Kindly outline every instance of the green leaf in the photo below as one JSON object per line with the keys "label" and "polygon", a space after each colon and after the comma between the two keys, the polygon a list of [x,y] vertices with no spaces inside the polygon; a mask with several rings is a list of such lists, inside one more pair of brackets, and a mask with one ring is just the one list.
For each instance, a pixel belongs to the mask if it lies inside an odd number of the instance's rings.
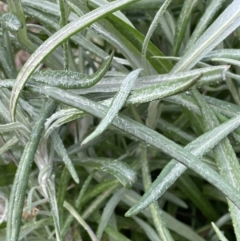
{"label": "green leaf", "polygon": [[[223,65],[218,66],[214,66],[192,70],[179,73],[175,74],[167,74],[147,76],[139,77],[136,82],[132,92],[126,102],[131,98],[131,95],[135,95],[135,91],[141,91],[141,89],[145,90],[146,94],[145,98],[148,99],[148,97],[154,99],[154,96],[158,97],[158,93],[161,97],[163,91],[164,94],[173,92],[169,90],[173,86],[176,88],[180,87],[181,85],[186,86],[186,83],[190,81],[195,77],[202,74],[201,78],[191,87],[195,88],[207,85],[215,84],[220,82],[224,80],[225,74],[229,66]],[[98,92],[106,93],[110,93],[118,91],[122,81],[124,77],[109,77],[104,79],[96,85],[88,89],[78,90],[78,93],[82,94],[93,93],[100,93]],[[13,84],[6,80],[4,86],[8,83],[10,88]],[[155,92],[154,90],[155,96],[152,92],[154,86],[155,87]],[[1,82],[0,85],[1,88]]]}
{"label": "green leaf", "polygon": [[63,226],[62,228],[63,220],[65,218],[63,205],[64,203],[65,198],[67,193],[67,187],[69,183],[70,177],[71,177],[69,172],[67,168],[68,167],[64,167],[63,171],[62,172],[58,186],[57,195],[57,204],[59,212],[59,216],[61,228],[61,233],[62,235]]}
{"label": "green leaf", "polygon": [[[173,86],[178,89],[178,87],[184,86],[197,76],[202,75],[200,79],[193,86],[194,88],[218,83],[224,80],[225,74],[229,66],[225,65],[218,65],[220,66],[215,66],[197,69],[183,72],[175,74],[168,74],[158,75],[139,77],[135,83],[135,85],[133,88],[132,95],[134,95],[135,91],[139,91],[142,89],[146,91],[146,97],[148,100],[147,96],[151,97],[152,91],[153,87],[156,87],[155,93],[159,93],[160,97],[162,92],[165,94],[173,91],[168,90]],[[105,79],[101,81],[96,85],[90,88],[84,89],[79,89],[77,93],[83,94],[101,92],[106,93],[117,92],[125,76],[123,77],[114,77]],[[0,88],[11,88],[14,84],[14,80],[5,80],[0,82]],[[26,84],[27,88],[31,84],[30,86],[34,83],[32,82]],[[71,82],[71,77],[69,77],[69,81]],[[165,88],[169,88],[166,91]],[[160,91],[157,90],[159,87]]]}
{"label": "green leaf", "polygon": [[[1,69],[6,77],[9,78],[13,77],[12,76],[11,67],[9,59],[11,55],[8,53],[5,45],[3,40],[2,39],[1,37],[0,42],[0,65]],[[6,82],[5,81],[1,81],[1,83],[2,85],[2,82]]]}
{"label": "green leaf", "polygon": [[23,67],[19,73],[14,85],[10,102],[11,119],[14,121],[15,119],[15,114],[17,101],[20,93],[25,84],[33,72],[41,62],[43,60],[56,48],[62,43],[73,35],[91,24],[97,20],[105,16],[110,13],[119,9],[127,5],[137,1],[138,0],[118,0],[120,1],[115,1],[107,5],[97,9],[83,16],[77,20],[68,24],[60,30],[53,35],[40,46],[31,56]]}
{"label": "green leaf", "polygon": [[33,232],[33,231],[44,227],[48,225],[52,225],[52,219],[50,218],[44,218],[38,221],[32,222],[31,222],[24,224],[21,229],[19,237],[19,240],[29,239],[28,237],[30,236],[27,236]]}
{"label": "green leaf", "polygon": [[[240,170],[239,162],[229,140],[226,138],[216,146],[213,150],[214,156],[219,169],[220,174],[227,180],[235,187],[238,188],[240,184],[239,178],[238,178]],[[212,129],[219,125],[219,121],[210,107],[202,97],[197,91],[193,91],[193,96],[197,103],[200,109],[202,114],[201,118],[204,128],[204,132]],[[236,236],[239,237],[240,235],[240,222],[239,218],[240,212],[238,208],[228,201],[229,207],[233,222]]]}
{"label": "green leaf", "polygon": [[51,140],[53,144],[54,148],[58,154],[62,159],[75,182],[78,183],[79,183],[79,178],[72,162],[68,155],[66,150],[61,139],[59,135],[55,130],[51,135]]}
{"label": "green leaf", "polygon": [[61,231],[60,222],[58,207],[56,198],[55,187],[51,179],[47,179],[45,184],[48,196],[49,204],[50,202],[52,216],[54,223],[56,235],[57,240],[62,241],[63,239],[62,240],[60,229]]}
{"label": "green leaf", "polygon": [[196,27],[193,32],[188,41],[187,46],[185,50],[186,51],[193,46],[193,45],[199,38],[209,25],[216,14],[222,6],[225,1],[226,3],[226,0],[218,0],[217,2],[214,0],[209,1],[209,2],[205,11],[198,22]]}
{"label": "green leaf", "polygon": [[224,235],[214,223],[213,222],[211,223],[220,241],[228,241],[228,240]]}
{"label": "green leaf", "polygon": [[141,50],[142,56],[142,61],[144,69],[148,73],[150,72],[148,66],[147,60],[146,59],[146,55],[148,47],[149,42],[156,28],[167,8],[171,2],[173,0],[166,0],[161,6],[155,16],[149,28],[143,43],[142,46],[142,52]]}
{"label": "green leaf", "polygon": [[118,241],[132,241],[126,237],[122,234],[110,226],[109,225],[105,228],[105,232],[111,237]]}
{"label": "green leaf", "polygon": [[183,5],[181,11],[180,15],[176,24],[176,28],[175,33],[174,40],[173,55],[176,56],[178,55],[179,50],[181,46],[184,41],[184,38],[187,27],[190,21],[189,20],[191,16],[193,10],[197,2],[196,0],[186,0]]}
{"label": "green leaf", "polygon": [[128,96],[131,91],[138,76],[141,70],[142,69],[139,69],[132,72],[124,79],[118,92],[113,99],[106,115],[102,120],[93,133],[92,133],[82,142],[82,146],[83,145],[90,141],[99,135],[107,128],[123,106]]}
{"label": "green leaf", "polygon": [[136,181],[136,172],[126,164],[117,160],[115,160],[107,158],[83,158],[79,160],[74,160],[76,164],[94,168],[109,173],[114,176],[118,179],[120,183],[122,183],[124,187],[129,188],[133,185],[132,184]]}
{"label": "green leaf", "polygon": [[99,194],[110,188],[111,188],[116,185],[120,183],[115,179],[113,180],[108,180],[101,182],[100,183],[95,185],[93,188],[89,189],[87,193],[84,196],[82,201],[82,205],[86,204],[87,202],[95,197]]}
{"label": "green leaf", "polygon": [[19,122],[15,122],[11,123],[2,125],[0,125],[0,133],[8,132],[17,130],[21,129],[22,130],[26,133],[30,133],[30,130],[25,126],[21,123]]}
{"label": "green leaf", "polygon": [[[187,168],[182,164],[173,160],[168,164],[167,164],[155,181],[153,183],[150,188],[143,196],[136,205],[129,210],[126,215],[129,216],[134,215],[138,213],[144,209],[151,203],[159,198],[174,182]],[[227,122],[204,134],[196,139],[185,147],[187,151],[191,151],[195,155],[200,157],[204,154],[210,150],[224,138],[235,129],[240,126],[240,120],[237,116]]]}
{"label": "green leaf", "polygon": [[[51,3],[53,2],[45,1],[43,2],[38,0],[36,1],[25,0],[23,3],[24,8],[27,15],[29,12],[29,16],[34,18],[47,27],[53,29],[54,29],[56,32],[59,28],[58,24],[54,22],[55,17],[59,18],[60,16],[60,12],[58,7],[57,4]],[[85,49],[91,53],[103,59],[107,57],[108,55],[106,52],[99,47],[94,44],[81,34],[77,34],[73,36],[72,35],[71,40],[77,45]],[[122,71],[126,71],[126,68],[120,64],[115,60],[113,60],[112,65],[117,68],[117,69]],[[70,14],[69,19],[71,21],[75,21],[79,18],[76,15]],[[82,8],[84,8],[83,4],[80,3]],[[83,14],[78,15],[82,17]]]}
{"label": "green leaf", "polygon": [[159,1],[153,0],[140,0],[142,1],[133,4],[127,7],[127,10],[157,10],[159,9],[159,5],[163,3],[165,1],[163,0],[157,0]]}
{"label": "green leaf", "polygon": [[146,222],[139,218],[135,217],[132,218],[137,222],[137,223],[144,231],[149,239],[149,240],[154,241],[161,241],[161,240],[158,236],[154,229]]}
{"label": "green leaf", "polygon": [[194,76],[191,80],[185,81],[181,83],[171,83],[167,82],[160,84],[156,85],[152,85],[151,87],[142,88],[138,90],[135,90],[132,95],[128,98],[127,103],[128,104],[136,104],[148,102],[158,99],[159,99],[173,95],[174,95],[185,90],[186,90],[195,84],[200,79],[202,75],[196,75],[198,76]]}
{"label": "green leaf", "polygon": [[179,142],[186,145],[194,140],[194,136],[190,134],[189,134],[180,128],[177,127],[169,122],[166,121],[161,118],[159,118],[158,121],[158,128],[163,131],[164,135],[168,137],[168,136],[173,140],[176,142]]}
{"label": "green leaf", "polygon": [[63,109],[59,111],[54,113],[45,123],[45,132],[44,136],[47,138],[53,131],[64,124],[72,121],[83,117],[87,115],[87,114],[75,108],[70,108],[72,109]]}
{"label": "green leaf", "polygon": [[[109,17],[111,23],[114,27],[120,31],[123,36],[125,36],[130,43],[133,43],[134,47],[136,47],[139,52],[141,52],[144,40],[145,39],[143,35],[137,30],[128,24],[125,23],[115,16],[113,16],[113,15]],[[149,42],[149,43],[146,54],[147,59],[158,73],[167,73],[171,70],[172,66],[170,62],[168,60],[164,59],[155,59],[151,57],[156,56],[163,56],[163,54],[153,43]]]}
{"label": "green leaf", "polygon": [[90,227],[78,213],[69,203],[65,201],[64,204],[64,206],[71,214],[79,223],[88,233],[92,241],[99,241],[95,234],[93,232],[91,228]]}
{"label": "green leaf", "polygon": [[34,73],[33,77],[32,77],[34,81],[46,84],[52,86],[56,86],[65,89],[66,89],[88,88],[94,85],[101,80],[106,73],[110,66],[111,62],[113,58],[114,52],[112,52],[111,56],[106,60],[98,70],[97,72],[88,76],[87,75],[76,72],[63,70],[56,70],[58,71],[53,70],[43,71]]}
{"label": "green leaf", "polygon": [[23,27],[22,23],[21,22],[18,18],[18,17],[10,13],[8,13],[4,14],[1,18],[1,20],[2,28],[6,30],[16,32]]}
{"label": "green leaf", "polygon": [[[205,240],[188,226],[179,221],[170,215],[166,212],[162,210],[163,217],[166,222],[166,224],[168,228],[176,233],[177,233],[186,239],[190,241],[194,240],[195,241],[205,241]],[[121,200],[129,206],[134,206],[138,201],[140,199],[140,195],[132,190],[128,190],[123,199]],[[150,209],[145,209],[142,213],[147,219],[151,218],[151,214],[149,210]]]}
{"label": "green leaf", "polygon": [[[156,229],[161,240],[170,241],[174,241],[169,231],[166,227],[165,221],[162,215],[161,211],[157,202],[153,202],[150,206],[150,209],[153,221],[155,228]],[[148,166],[147,151],[146,147],[142,147],[140,146],[142,150],[141,158],[142,166],[142,174],[143,178],[144,190],[147,191],[150,187],[152,183],[150,175],[149,167]]]}
{"label": "green leaf", "polygon": [[[88,177],[85,181],[78,196],[75,201],[75,206],[78,210],[80,212],[83,199],[83,197],[89,186],[89,185],[93,178],[95,173],[95,171],[93,171]],[[70,226],[71,222],[74,220],[73,216],[69,215],[66,220],[65,219],[64,225],[61,231],[62,234],[65,235],[67,231]],[[64,201],[63,199],[62,201]]]}
{"label": "green leaf", "polygon": [[211,203],[208,200],[203,194],[196,184],[193,181],[190,176],[185,174],[181,176],[178,180],[178,186],[185,195],[187,197],[194,203],[195,207],[197,207],[201,212],[204,216],[210,220],[215,220],[218,218],[218,214],[215,210]]}
{"label": "green leaf", "polygon": [[[117,128],[121,129],[126,132],[148,144],[160,150],[169,155],[177,160],[181,163],[190,168],[200,175],[206,180],[215,186],[225,194],[236,206],[240,208],[240,195],[237,190],[213,170],[206,164],[201,162],[197,157],[192,154],[168,139],[156,132],[124,116],[120,115],[114,118],[112,124],[117,126]],[[77,108],[81,109],[98,117],[102,118],[106,113],[106,107],[102,105],[81,96],[78,96],[68,92],[69,91],[63,91],[54,87],[45,86],[44,88],[31,87],[32,90],[42,94],[46,94],[52,98],[61,102]]]}
{"label": "green leaf", "polygon": [[121,189],[113,195],[111,199],[109,200],[105,206],[105,207],[101,216],[101,218],[97,231],[97,236],[100,241],[102,238],[103,233],[114,211],[116,207],[121,200],[126,190],[123,188]]}
{"label": "green leaf", "polygon": [[18,138],[14,136],[14,137],[8,140],[0,149],[0,155],[7,151],[7,150],[11,149],[11,147],[15,145],[15,144],[19,142],[19,139]]}
{"label": "green leaf", "polygon": [[240,24],[240,11],[239,7],[240,1],[238,0],[234,0],[224,11],[213,23],[201,36],[196,42],[196,43],[192,45],[177,64],[173,67],[172,73],[180,72],[181,71],[190,69],[194,66],[213,49],[222,41],[236,29]]}
{"label": "green leaf", "polygon": [[21,159],[14,180],[9,200],[8,212],[7,233],[7,240],[16,241],[18,240],[21,222],[22,212],[24,203],[26,188],[27,190],[28,179],[31,167],[41,136],[43,129],[44,123],[50,115],[55,108],[55,104],[50,100],[45,106],[41,113],[39,118],[35,124],[28,142],[21,157]]}
{"label": "green leaf", "polygon": [[205,58],[202,60],[207,60],[213,58],[223,58],[236,60],[240,60],[240,50],[236,49],[217,49],[219,50],[214,50],[207,54]]}

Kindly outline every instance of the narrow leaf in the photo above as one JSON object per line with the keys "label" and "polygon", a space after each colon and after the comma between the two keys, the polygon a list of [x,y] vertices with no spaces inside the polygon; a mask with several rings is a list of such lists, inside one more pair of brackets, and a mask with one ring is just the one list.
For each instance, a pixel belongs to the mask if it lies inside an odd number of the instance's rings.
{"label": "narrow leaf", "polygon": [[86,138],[82,143],[82,145],[86,144],[87,143],[99,135],[109,126],[124,104],[128,96],[131,91],[136,80],[141,70],[142,69],[139,69],[132,72],[124,79],[118,92],[113,99],[108,111],[106,115],[102,120],[93,133]]}
{"label": "narrow leaf", "polygon": [[228,240],[224,235],[214,223],[213,222],[211,223],[220,241],[228,241]]}
{"label": "narrow leaf", "polygon": [[37,121],[33,129],[29,140],[25,148],[20,161],[11,191],[9,202],[8,211],[7,234],[7,240],[18,241],[19,232],[21,223],[22,212],[24,203],[26,188],[27,190],[28,179],[31,167],[32,162],[34,159],[35,154],[40,140],[42,131],[43,131],[44,123],[51,114],[54,108],[55,108],[55,104],[51,101],[46,104]]}
{"label": "narrow leaf", "polygon": [[118,231],[113,228],[112,227],[108,225],[105,229],[105,232],[111,237],[115,239],[113,240],[122,241],[132,241],[126,237]]}
{"label": "narrow leaf", "polygon": [[[230,142],[226,137],[225,139],[216,146],[213,150],[214,156],[219,169],[220,174],[230,183],[235,187],[238,188],[240,184],[238,176],[240,171],[239,162],[234,151]],[[197,103],[200,109],[202,114],[201,118],[203,125],[205,131],[211,130],[220,124],[216,116],[210,107],[202,96],[198,91],[193,91],[193,96]],[[236,237],[240,237],[240,220],[239,218],[240,214],[240,210],[228,200],[229,208],[232,218]]]}
{"label": "narrow leaf", "polygon": [[166,97],[177,94],[178,93],[188,89],[189,88],[195,84],[200,79],[202,75],[198,75],[183,83],[178,83],[172,84],[172,85],[167,82],[163,84],[159,85],[153,85],[150,87],[144,88],[134,91],[132,95],[128,98],[127,103],[128,104],[136,104],[148,102]]}
{"label": "narrow leaf", "polygon": [[99,241],[99,240],[94,233],[90,227],[85,221],[78,213],[69,203],[65,201],[64,204],[64,206],[71,214],[79,223],[87,232],[89,235],[92,241]]}
{"label": "narrow leaf", "polygon": [[14,137],[7,141],[0,149],[0,155],[6,151],[10,149],[11,149],[12,146],[19,142],[19,140],[15,135]]}
{"label": "narrow leaf", "polygon": [[[159,198],[175,181],[187,168],[182,164],[172,160],[162,171],[155,181],[153,183],[151,187],[143,196],[139,201],[137,205],[133,206],[126,214],[127,216],[131,216],[136,214],[140,212],[144,209],[151,203]],[[198,156],[202,156],[210,150],[230,133],[235,129],[240,126],[240,120],[237,116],[227,122],[204,134],[196,139],[185,147],[186,150],[191,151],[194,155]]]}
{"label": "narrow leaf", "polygon": [[87,114],[75,108],[70,108],[72,109],[63,109],[57,112],[56,112],[49,118],[48,119],[45,124],[45,135],[44,133],[45,138],[49,138],[47,137],[57,128],[69,122],[83,117],[87,115]]}
{"label": "narrow leaf", "polygon": [[139,218],[135,217],[133,217],[133,218],[142,229],[143,229],[150,241],[161,241],[154,229],[146,222]]}
{"label": "narrow leaf", "polygon": [[113,160],[108,158],[83,158],[80,160],[75,160],[75,164],[81,165],[98,169],[109,173],[116,177],[124,186],[128,188],[132,186],[132,185],[136,180],[136,172],[125,163],[117,160]]}
{"label": "narrow leaf", "polygon": [[52,217],[54,222],[55,229],[57,240],[58,241],[62,241],[60,230],[61,230],[60,223],[59,213],[58,208],[56,197],[55,189],[54,185],[50,179],[47,179],[46,182],[46,188],[48,196],[49,201],[51,208]]}
{"label": "narrow leaf", "polygon": [[[180,162],[200,175],[205,179],[215,186],[220,190],[240,209],[240,193],[221,177],[218,173],[213,170],[206,164],[200,161],[200,159],[195,156],[178,145],[155,131],[139,123],[119,114],[119,116],[116,116],[113,121],[112,124],[123,130],[123,134],[126,132],[148,144],[166,153]],[[52,98],[61,102],[77,108],[81,109],[98,117],[101,118],[106,114],[106,107],[82,96],[75,95],[67,91],[63,91],[54,87],[45,86],[44,88],[32,87],[31,86],[31,90],[35,91],[44,95],[46,94]]]}
{"label": "narrow leaf", "polygon": [[97,231],[97,236],[101,241],[104,230],[106,227],[110,219],[112,214],[113,214],[114,210],[120,201],[121,201],[123,194],[124,196],[125,190],[126,189],[122,188],[112,196],[112,197],[105,206],[105,207],[101,216],[101,218]]}
{"label": "narrow leaf", "polygon": [[202,35],[192,47],[188,50],[177,64],[173,67],[172,73],[180,72],[184,70],[189,70],[194,66],[213,49],[222,41],[236,29],[240,24],[240,10],[239,6],[240,4],[240,0],[234,0],[224,11],[213,23]]}
{"label": "narrow leaf", "polygon": [[[150,206],[150,209],[153,221],[155,228],[156,229],[161,240],[166,241],[173,241],[173,239],[169,231],[166,227],[165,221],[160,210],[159,206],[157,202],[153,202]],[[146,147],[143,147],[142,150],[141,158],[142,166],[142,174],[143,178],[144,190],[147,191],[150,187],[152,183],[150,175],[149,167],[148,166],[147,151]]]}
{"label": "narrow leaf", "polygon": [[137,1],[138,0],[119,0],[110,3],[105,6],[99,8],[90,12],[81,17],[77,20],[68,24],[60,30],[53,35],[40,46],[31,56],[23,67],[19,73],[13,88],[10,103],[11,118],[14,122],[15,118],[15,114],[17,101],[20,93],[25,84],[33,72],[41,62],[43,60],[56,48],[63,42],[69,38],[73,35],[91,24],[97,20],[105,16],[110,13],[115,11],[127,5]]}
{"label": "narrow leaf", "polygon": [[[206,241],[201,236],[196,233],[193,229],[179,221],[175,218],[170,215],[166,212],[162,210],[162,213],[167,226],[169,229],[182,236],[186,239],[190,241]],[[137,203],[141,196],[139,194],[132,190],[128,190],[123,199],[121,200],[129,206],[133,206]],[[145,209],[142,213],[147,219],[150,219],[151,218],[151,214],[149,209]]]}
{"label": "narrow leaf", "polygon": [[[81,209],[80,205],[82,204],[83,197],[89,186],[89,185],[93,178],[95,173],[95,171],[93,171],[88,177],[83,184],[83,185],[79,194],[75,201],[75,206],[79,211],[79,213]],[[64,225],[61,231],[62,235],[65,235],[71,224],[71,223],[74,219],[75,218],[71,215],[69,215],[66,220],[65,219]],[[63,202],[64,204],[64,199]]]}
{"label": "narrow leaf", "polygon": [[112,52],[111,56],[106,60],[98,70],[97,72],[88,76],[77,72],[61,70],[51,70],[38,72],[34,73],[33,77],[34,81],[46,84],[52,86],[56,86],[65,89],[66,89],[88,88],[94,85],[101,80],[106,73],[110,66],[111,62],[113,58],[114,52]]}
{"label": "narrow leaf", "polygon": [[171,2],[173,0],[166,0],[161,6],[155,16],[149,28],[143,43],[142,46],[142,61],[144,69],[148,73],[149,73],[146,56],[147,51],[149,42],[156,28],[167,8]]}
{"label": "narrow leaf", "polygon": [[215,0],[211,0],[208,4],[206,9],[205,10],[204,14],[203,14],[198,22],[196,27],[190,37],[188,41],[187,46],[185,50],[186,51],[193,46],[193,45],[198,39],[206,29],[209,25],[216,14],[222,6],[225,1],[226,3],[226,0],[219,0],[216,2]]}
{"label": "narrow leaf", "polygon": [[182,8],[180,15],[177,22],[176,27],[174,39],[174,43],[173,54],[175,56],[177,56],[182,43],[183,43],[186,30],[189,23],[189,20],[191,16],[193,10],[197,2],[196,0],[186,0],[183,5]]}
{"label": "narrow leaf", "polygon": [[60,137],[56,131],[54,131],[51,135],[51,140],[53,144],[54,148],[58,154],[62,159],[69,171],[72,177],[76,183],[79,183],[79,179],[77,173],[71,160],[68,155],[66,150]]}
{"label": "narrow leaf", "polygon": [[0,125],[0,133],[2,133],[12,131],[18,130],[20,129],[27,133],[30,133],[30,131],[26,126],[19,122],[15,122],[11,123],[2,125]]}

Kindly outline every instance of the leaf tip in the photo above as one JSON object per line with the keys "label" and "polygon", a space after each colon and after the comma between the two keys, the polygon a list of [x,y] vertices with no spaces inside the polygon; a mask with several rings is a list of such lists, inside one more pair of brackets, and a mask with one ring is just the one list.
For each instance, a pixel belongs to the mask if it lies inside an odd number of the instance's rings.
{"label": "leaf tip", "polygon": [[135,215],[134,208],[134,206],[128,210],[125,214],[124,216],[127,217],[131,217],[131,216]]}
{"label": "leaf tip", "polygon": [[91,134],[83,140],[81,144],[81,146],[82,146],[88,143],[89,142],[94,138],[92,134]]}

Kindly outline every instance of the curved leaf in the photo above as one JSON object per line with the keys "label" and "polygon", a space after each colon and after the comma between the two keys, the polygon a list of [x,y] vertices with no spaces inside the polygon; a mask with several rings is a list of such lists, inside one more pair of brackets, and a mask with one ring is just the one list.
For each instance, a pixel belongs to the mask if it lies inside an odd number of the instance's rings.
{"label": "curved leaf", "polygon": [[[176,73],[177,74],[167,74],[147,76],[139,77],[136,82],[130,95],[135,93],[135,91],[144,88],[149,88],[149,94],[151,95],[151,91],[153,84],[160,88],[165,89],[160,86],[169,86],[169,88],[173,85],[185,85],[189,81],[198,75],[202,75],[203,76],[199,79],[194,87],[201,87],[201,86],[214,84],[224,80],[225,74],[229,67],[230,66],[224,65],[220,65],[218,66],[214,66]],[[100,92],[104,93],[113,92],[118,92],[119,88],[124,77],[111,77],[113,78],[107,77],[109,78],[104,79],[96,85],[88,89],[78,90],[78,94],[96,93]],[[10,88],[11,82],[6,80],[6,85],[8,83]],[[0,84],[1,87],[1,81]]]}
{"label": "curved leaf", "polygon": [[64,109],[54,113],[45,123],[45,133],[44,135],[46,139],[56,128],[57,128],[64,124],[79,118],[81,118],[87,115],[87,114],[77,109],[73,108],[69,109]]}
{"label": "curved leaf", "polygon": [[[235,187],[238,188],[240,184],[239,178],[238,178],[240,170],[239,162],[234,151],[232,146],[229,140],[226,138],[216,146],[213,150],[214,155],[216,162],[218,165],[219,173]],[[193,96],[200,109],[202,114],[201,118],[205,132],[212,129],[219,125],[219,121],[218,121],[217,117],[205,100],[198,91],[193,91]],[[239,218],[240,214],[240,210],[234,205],[228,201],[229,206],[229,210],[231,214],[233,222],[235,233],[237,237],[240,237],[240,220]]]}
{"label": "curved leaf", "polygon": [[[149,189],[142,197],[137,204],[130,209],[126,214],[126,216],[130,216],[135,215],[140,212],[144,209],[151,203],[159,198],[175,181],[187,168],[183,165],[173,160],[168,164],[167,164],[155,181],[153,183]],[[199,137],[185,147],[186,150],[191,151],[194,155],[199,156],[203,155],[210,150],[230,133],[235,129],[240,126],[240,121],[239,117],[235,117],[227,122],[204,134]]]}
{"label": "curved leaf", "polygon": [[124,104],[128,96],[131,91],[138,76],[141,70],[142,69],[139,69],[132,72],[124,79],[118,92],[113,99],[108,111],[106,115],[102,120],[93,133],[92,133],[82,142],[82,146],[83,145],[90,141],[99,135],[109,126]]}
{"label": "curved leaf", "polygon": [[38,72],[34,73],[32,77],[34,81],[46,84],[52,86],[56,86],[65,89],[66,89],[88,88],[94,85],[101,80],[106,73],[110,66],[111,62],[113,58],[114,52],[112,52],[110,57],[106,60],[98,70],[97,72],[88,76],[77,72],[61,70],[51,70]]}
{"label": "curved leaf", "polygon": [[[234,188],[224,179],[217,173],[213,170],[206,164],[200,161],[197,157],[185,150],[181,147],[175,143],[151,129],[144,126],[139,123],[128,118],[120,115],[115,117],[112,124],[117,126],[117,128],[122,129],[123,133],[126,132],[148,144],[160,150],[174,158],[189,168],[193,170],[220,190],[240,209],[240,193]],[[68,92],[69,91],[63,91],[54,87],[45,86],[45,88],[31,87],[32,91],[46,95],[50,96],[56,100],[60,101],[68,105],[81,109],[98,117],[102,118],[106,113],[106,107],[102,105],[81,96],[78,96]]]}
{"label": "curved leaf", "polygon": [[17,241],[18,239],[20,228],[22,213],[27,185],[32,161],[33,161],[41,136],[42,130],[43,132],[44,123],[55,107],[55,105],[51,100],[45,107],[41,113],[39,118],[35,124],[30,137],[28,143],[25,148],[20,161],[11,191],[9,202],[8,211],[7,234],[7,240]]}
{"label": "curved leaf", "polygon": [[[182,72],[174,74],[168,74],[147,76],[139,77],[133,87],[132,95],[137,90],[144,88],[150,88],[149,93],[151,96],[151,89],[153,85],[157,85],[158,88],[164,88],[160,86],[169,86],[168,89],[172,85],[185,85],[189,81],[198,75],[202,75],[200,79],[199,79],[194,87],[200,87],[205,85],[209,85],[223,81],[227,70],[228,70],[229,66],[225,65],[221,65],[215,66],[208,67],[187,71]],[[83,89],[79,89],[78,92],[80,94],[95,93],[101,92],[105,93],[112,92],[117,92],[119,89],[122,81],[126,76],[118,77],[111,77],[105,78],[94,86],[90,88]],[[0,81],[0,88],[12,88],[15,81],[10,79],[5,79],[4,81]],[[71,76],[69,76],[69,82],[71,82]],[[32,81],[28,83],[30,84],[34,84]],[[27,82],[26,87],[29,87]],[[59,81],[53,80],[57,83]]]}
{"label": "curved leaf", "polygon": [[214,48],[240,25],[240,10],[239,6],[240,4],[240,0],[234,0],[224,11],[213,23],[201,36],[192,47],[188,49],[188,50],[177,64],[173,67],[172,73],[180,72],[181,71],[190,69]]}
{"label": "curved leaf", "polygon": [[[153,202],[150,206],[150,209],[153,221],[155,228],[156,229],[161,240],[168,241],[174,241],[168,229],[167,229],[165,221],[162,215],[161,211],[157,202]],[[144,190],[147,191],[150,187],[152,183],[151,176],[150,178],[150,173],[148,164],[147,151],[146,147],[142,147],[141,159],[142,165],[142,174],[143,178]]]}
{"label": "curved leaf", "polygon": [[117,160],[113,160],[108,158],[84,158],[80,160],[74,160],[76,164],[94,168],[111,174],[114,176],[127,188],[131,187],[132,185],[136,180],[137,176],[136,177],[136,172],[132,169],[126,164]]}
{"label": "curved leaf", "polygon": [[148,102],[166,97],[173,95],[174,95],[185,90],[186,90],[192,86],[200,79],[202,75],[197,75],[191,79],[182,83],[169,84],[168,82],[156,85],[152,85],[151,87],[144,88],[134,91],[134,93],[128,98],[127,103],[128,104],[136,104]]}
{"label": "curved leaf", "polygon": [[93,23],[93,22],[106,15],[138,0],[119,0],[108,4],[108,5],[99,8],[81,17],[77,20],[68,24],[60,30],[54,34],[39,47],[31,56],[23,67],[19,73],[13,88],[10,103],[11,118],[14,122],[15,118],[15,114],[17,101],[20,93],[25,84],[33,72],[41,62],[43,60],[56,48],[63,42],[69,38],[76,33]]}

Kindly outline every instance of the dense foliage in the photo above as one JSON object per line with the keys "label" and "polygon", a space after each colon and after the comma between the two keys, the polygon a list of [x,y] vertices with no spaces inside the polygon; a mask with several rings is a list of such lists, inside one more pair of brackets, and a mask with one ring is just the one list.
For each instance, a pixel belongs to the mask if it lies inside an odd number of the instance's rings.
{"label": "dense foliage", "polygon": [[213,241],[240,240],[240,167],[239,162],[240,116],[240,0],[118,0],[114,1],[100,0],[5,0],[0,2],[0,162],[0,240],[13,241],[22,240],[35,241],[39,240],[168,241]]}

